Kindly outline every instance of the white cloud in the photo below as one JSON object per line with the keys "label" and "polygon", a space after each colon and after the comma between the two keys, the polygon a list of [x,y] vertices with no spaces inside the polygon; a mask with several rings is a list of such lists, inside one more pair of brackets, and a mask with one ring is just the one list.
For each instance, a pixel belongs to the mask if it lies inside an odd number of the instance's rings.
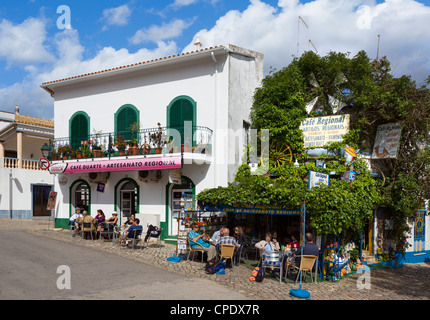
{"label": "white cloud", "polygon": [[16,25],[9,21],[4,19],[0,23],[0,57],[6,60],[8,64],[36,63],[53,61],[53,56],[49,53],[45,43],[47,36],[44,20],[33,18],[28,18],[20,24]]}
{"label": "white cloud", "polygon": [[146,42],[157,42],[162,40],[171,39],[175,38],[182,35],[183,31],[193,24],[193,21],[186,22],[186,21],[179,19],[175,19],[168,23],[163,23],[161,26],[153,25],[148,28],[138,30],[132,38],[130,38],[130,43],[134,44],[138,44]]}
{"label": "white cloud", "polygon": [[24,67],[28,74],[23,81],[14,84],[0,89],[0,106],[5,107],[10,107],[16,104],[20,106],[22,114],[48,118],[53,116],[53,99],[39,86],[44,82],[56,80],[78,75],[89,73],[149,60],[176,54],[179,50],[175,42],[169,42],[159,41],[154,49],[147,49],[143,48],[133,53],[124,48],[118,50],[112,47],[105,47],[98,51],[94,57],[88,59],[84,59],[85,48],[80,44],[79,34],[77,30],[65,30],[56,34],[52,40],[52,50],[56,57],[55,62],[48,64],[38,64],[34,65],[30,64]]}
{"label": "white cloud", "polygon": [[[377,44],[377,37],[380,33],[380,56],[386,56],[391,61],[394,76],[411,75],[420,83],[430,72],[430,30],[427,26],[430,19],[430,7],[413,0],[387,0],[383,3],[377,4],[372,0],[316,0],[303,4],[296,0],[279,0],[278,6],[272,6],[259,0],[251,0],[247,9],[243,11],[231,10],[218,19],[214,27],[197,32],[204,47],[219,45],[230,43],[265,53],[265,71],[271,66],[279,69],[287,65],[297,53],[297,43],[299,43],[299,55],[309,48],[309,38],[322,56],[332,51],[356,53],[361,50],[365,50],[371,58],[376,58]],[[194,50],[194,38],[182,51],[185,52]],[[298,33],[298,16],[303,18],[309,29],[301,21]]]}
{"label": "white cloud", "polygon": [[103,10],[102,16],[101,20],[106,21],[106,25],[103,28],[103,30],[107,30],[107,27],[112,25],[121,26],[126,25],[128,22],[129,17],[130,17],[132,12],[128,5],[123,5],[115,8],[111,8]]}

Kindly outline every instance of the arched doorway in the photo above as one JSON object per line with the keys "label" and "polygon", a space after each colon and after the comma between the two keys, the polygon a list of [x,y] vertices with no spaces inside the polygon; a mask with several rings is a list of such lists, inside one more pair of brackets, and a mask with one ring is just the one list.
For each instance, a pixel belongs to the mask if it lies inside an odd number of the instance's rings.
{"label": "arched doorway", "polygon": [[70,201],[71,199],[70,206],[71,204],[70,211],[70,215],[74,215],[73,214],[78,206],[81,210],[81,212],[86,209],[90,215],[91,213],[91,189],[88,183],[84,180],[77,180],[70,186]]}
{"label": "arched doorway", "polygon": [[125,178],[118,182],[115,188],[115,205],[116,209],[119,213],[119,217],[120,223],[124,223],[131,214],[139,213],[139,186],[136,181],[130,178]]}

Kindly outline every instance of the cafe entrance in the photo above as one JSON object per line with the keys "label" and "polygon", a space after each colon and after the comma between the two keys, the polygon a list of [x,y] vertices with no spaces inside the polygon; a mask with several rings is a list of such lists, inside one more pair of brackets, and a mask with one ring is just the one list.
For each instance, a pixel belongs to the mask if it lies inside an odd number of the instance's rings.
{"label": "cafe entrance", "polygon": [[138,196],[139,192],[138,191],[138,187],[135,181],[130,179],[121,186],[119,194],[119,200],[120,219],[121,223],[125,221],[132,214],[138,213]]}

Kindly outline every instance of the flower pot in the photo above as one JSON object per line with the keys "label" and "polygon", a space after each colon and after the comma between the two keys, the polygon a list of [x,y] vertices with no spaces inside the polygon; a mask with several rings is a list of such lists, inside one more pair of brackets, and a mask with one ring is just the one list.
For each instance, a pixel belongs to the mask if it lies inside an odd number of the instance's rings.
{"label": "flower pot", "polygon": [[138,155],[139,153],[139,148],[137,146],[133,146],[129,148],[129,154],[132,155]]}
{"label": "flower pot", "polygon": [[103,157],[103,152],[100,150],[93,150],[93,154],[94,158],[99,158]]}
{"label": "flower pot", "polygon": [[125,154],[125,150],[118,150],[119,157],[120,156],[124,156]]}
{"label": "flower pot", "polygon": [[162,148],[155,148],[155,153],[157,154],[161,154]]}

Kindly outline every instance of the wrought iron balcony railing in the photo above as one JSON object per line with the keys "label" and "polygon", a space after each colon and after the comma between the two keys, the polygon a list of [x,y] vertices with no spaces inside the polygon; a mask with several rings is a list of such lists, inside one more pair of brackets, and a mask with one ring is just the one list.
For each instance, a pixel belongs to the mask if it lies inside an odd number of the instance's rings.
{"label": "wrought iron balcony railing", "polygon": [[213,131],[206,127],[194,126],[196,127],[162,127],[146,129],[130,130],[111,133],[102,133],[98,132],[82,137],[73,137],[57,138],[50,140],[49,153],[48,159],[53,161],[64,160],[88,158],[99,158],[108,157],[145,155],[175,153],[185,153],[189,152],[210,155],[212,152],[212,137]]}

